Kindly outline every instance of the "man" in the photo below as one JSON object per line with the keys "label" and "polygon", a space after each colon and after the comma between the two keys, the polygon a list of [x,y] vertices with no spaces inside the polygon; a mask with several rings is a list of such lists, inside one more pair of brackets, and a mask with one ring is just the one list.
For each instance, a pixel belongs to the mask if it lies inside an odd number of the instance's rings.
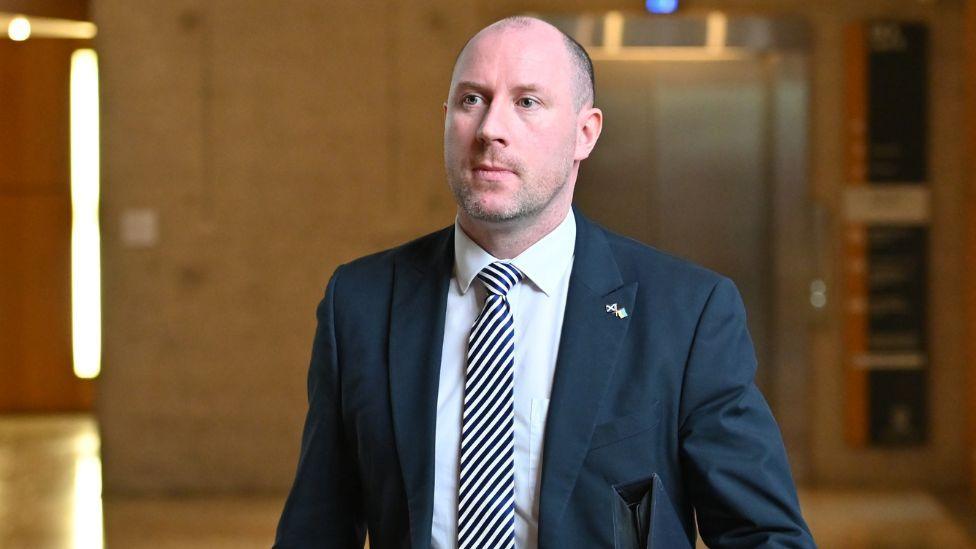
{"label": "man", "polygon": [[400,247],[341,266],[332,277],[320,306],[309,374],[309,405],[297,474],[278,527],[277,547],[361,547],[367,530],[371,548],[526,547],[615,547],[613,508],[621,487],[644,483],[657,474],[676,513],[679,535],[695,541],[695,517],[705,542],[712,547],[813,547],[813,541],[801,516],[779,431],[753,380],[756,365],[739,293],[728,279],[609,232],[591,222],[570,207],[578,171],[601,135],[602,112],[593,106],[592,64],[580,46],[546,22],[522,17],[498,21],[473,37],[458,56],[445,109],[445,166],[459,208],[455,225]]}

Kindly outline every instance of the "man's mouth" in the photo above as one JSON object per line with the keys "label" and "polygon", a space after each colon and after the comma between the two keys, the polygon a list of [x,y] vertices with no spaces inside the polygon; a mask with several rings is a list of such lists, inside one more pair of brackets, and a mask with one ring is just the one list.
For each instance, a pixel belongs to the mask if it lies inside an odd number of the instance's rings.
{"label": "man's mouth", "polygon": [[499,181],[514,175],[514,171],[507,167],[487,164],[478,164],[471,170],[476,178],[488,181]]}

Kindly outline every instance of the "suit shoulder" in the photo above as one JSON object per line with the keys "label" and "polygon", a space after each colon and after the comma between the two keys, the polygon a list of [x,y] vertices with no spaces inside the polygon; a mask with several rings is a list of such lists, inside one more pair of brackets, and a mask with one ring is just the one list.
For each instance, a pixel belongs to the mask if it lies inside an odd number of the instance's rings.
{"label": "suit shoulder", "polygon": [[723,281],[731,282],[727,277],[694,262],[659,249],[629,237],[621,235],[600,227],[607,239],[621,272],[634,279],[648,279],[660,283],[665,281],[675,285],[688,286],[695,288],[710,289]]}
{"label": "suit shoulder", "polygon": [[398,246],[360,257],[342,265],[336,271],[336,276],[341,270],[343,282],[352,281],[360,281],[366,283],[374,282],[378,278],[384,278],[388,277],[396,263],[403,260],[417,262],[432,261],[439,257],[438,252],[439,246],[443,246],[453,230],[453,225],[420,237]]}

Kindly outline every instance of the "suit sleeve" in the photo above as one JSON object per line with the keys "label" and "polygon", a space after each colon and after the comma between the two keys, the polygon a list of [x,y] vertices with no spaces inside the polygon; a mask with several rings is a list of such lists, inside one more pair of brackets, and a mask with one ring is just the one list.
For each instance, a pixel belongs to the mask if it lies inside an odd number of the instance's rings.
{"label": "suit sleeve", "polygon": [[754,382],[756,358],[747,328],[745,311],[739,292],[730,280],[722,278],[713,288],[699,319],[686,367],[682,392],[679,435],[684,481],[695,509],[702,538],[712,548],[803,548],[816,547],[802,516],[780,432],[768,406]]}
{"label": "suit sleeve", "polygon": [[335,303],[340,267],[330,280],[323,299],[317,309],[317,325],[308,375],[308,409],[304,427],[296,476],[279,521],[274,547],[283,549],[312,547],[321,548],[363,548],[365,534],[365,522],[361,513],[359,475],[351,450],[346,443],[341,412],[341,369],[338,358],[335,318]]}

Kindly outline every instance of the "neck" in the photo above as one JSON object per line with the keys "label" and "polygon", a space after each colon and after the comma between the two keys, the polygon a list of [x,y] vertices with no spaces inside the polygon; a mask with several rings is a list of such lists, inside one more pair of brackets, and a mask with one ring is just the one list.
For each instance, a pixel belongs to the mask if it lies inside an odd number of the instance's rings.
{"label": "neck", "polygon": [[469,216],[461,209],[458,214],[459,224],[469,238],[497,259],[511,259],[517,256],[554,230],[570,213],[570,203],[558,208],[549,208],[533,217],[499,222],[478,220]]}

